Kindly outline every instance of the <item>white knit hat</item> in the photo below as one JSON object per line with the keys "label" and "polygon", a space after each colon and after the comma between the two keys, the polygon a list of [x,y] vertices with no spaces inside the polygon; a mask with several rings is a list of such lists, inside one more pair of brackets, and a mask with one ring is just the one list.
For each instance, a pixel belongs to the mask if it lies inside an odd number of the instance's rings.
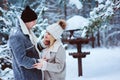
{"label": "white knit hat", "polygon": [[55,39],[59,39],[61,36],[66,26],[66,22],[63,20],[62,20],[58,21],[58,22],[48,26],[46,29],[48,33],[49,32]]}

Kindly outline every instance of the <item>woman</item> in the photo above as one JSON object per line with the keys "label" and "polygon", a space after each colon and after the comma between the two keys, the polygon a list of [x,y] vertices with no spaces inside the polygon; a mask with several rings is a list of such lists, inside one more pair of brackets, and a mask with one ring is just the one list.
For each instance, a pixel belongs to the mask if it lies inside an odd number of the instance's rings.
{"label": "woman", "polygon": [[63,20],[62,20],[58,21],[58,22],[51,25],[46,28],[46,34],[44,36],[44,41],[46,41],[47,45],[49,42],[49,44],[46,49],[43,50],[42,59],[40,59],[40,62],[35,64],[34,63],[34,68],[41,69],[44,73],[44,80],[65,80],[66,70],[66,56],[65,52],[66,54],[64,47],[63,49],[62,43],[60,39],[60,37],[64,30],[66,26],[66,22]]}

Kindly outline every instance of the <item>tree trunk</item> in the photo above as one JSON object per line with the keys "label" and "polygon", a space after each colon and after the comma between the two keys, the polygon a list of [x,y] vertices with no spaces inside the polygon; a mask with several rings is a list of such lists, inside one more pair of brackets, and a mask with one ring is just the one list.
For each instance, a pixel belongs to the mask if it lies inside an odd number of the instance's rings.
{"label": "tree trunk", "polygon": [[67,9],[66,6],[66,0],[64,0],[64,17],[66,21],[67,12],[66,9]]}
{"label": "tree trunk", "polygon": [[95,42],[93,34],[93,32],[92,35],[92,48],[94,48],[94,43],[95,45],[94,40]]}
{"label": "tree trunk", "polygon": [[98,47],[100,47],[100,36],[99,27],[98,29],[97,40]]}

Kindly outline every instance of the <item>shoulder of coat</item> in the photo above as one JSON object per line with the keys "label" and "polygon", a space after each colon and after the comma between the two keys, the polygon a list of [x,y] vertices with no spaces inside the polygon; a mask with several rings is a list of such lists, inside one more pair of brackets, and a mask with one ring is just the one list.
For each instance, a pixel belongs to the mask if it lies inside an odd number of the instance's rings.
{"label": "shoulder of coat", "polygon": [[10,36],[14,36],[18,37],[23,35],[21,30],[19,29],[21,28],[15,27],[13,28],[12,28],[10,32]]}

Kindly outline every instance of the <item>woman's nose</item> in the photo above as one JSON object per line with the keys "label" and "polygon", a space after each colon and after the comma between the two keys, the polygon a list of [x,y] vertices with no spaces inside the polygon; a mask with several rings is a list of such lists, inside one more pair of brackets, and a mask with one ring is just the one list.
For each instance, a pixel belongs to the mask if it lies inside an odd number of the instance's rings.
{"label": "woman's nose", "polygon": [[44,37],[47,38],[47,36]]}
{"label": "woman's nose", "polygon": [[47,34],[45,34],[45,38],[47,38]]}

